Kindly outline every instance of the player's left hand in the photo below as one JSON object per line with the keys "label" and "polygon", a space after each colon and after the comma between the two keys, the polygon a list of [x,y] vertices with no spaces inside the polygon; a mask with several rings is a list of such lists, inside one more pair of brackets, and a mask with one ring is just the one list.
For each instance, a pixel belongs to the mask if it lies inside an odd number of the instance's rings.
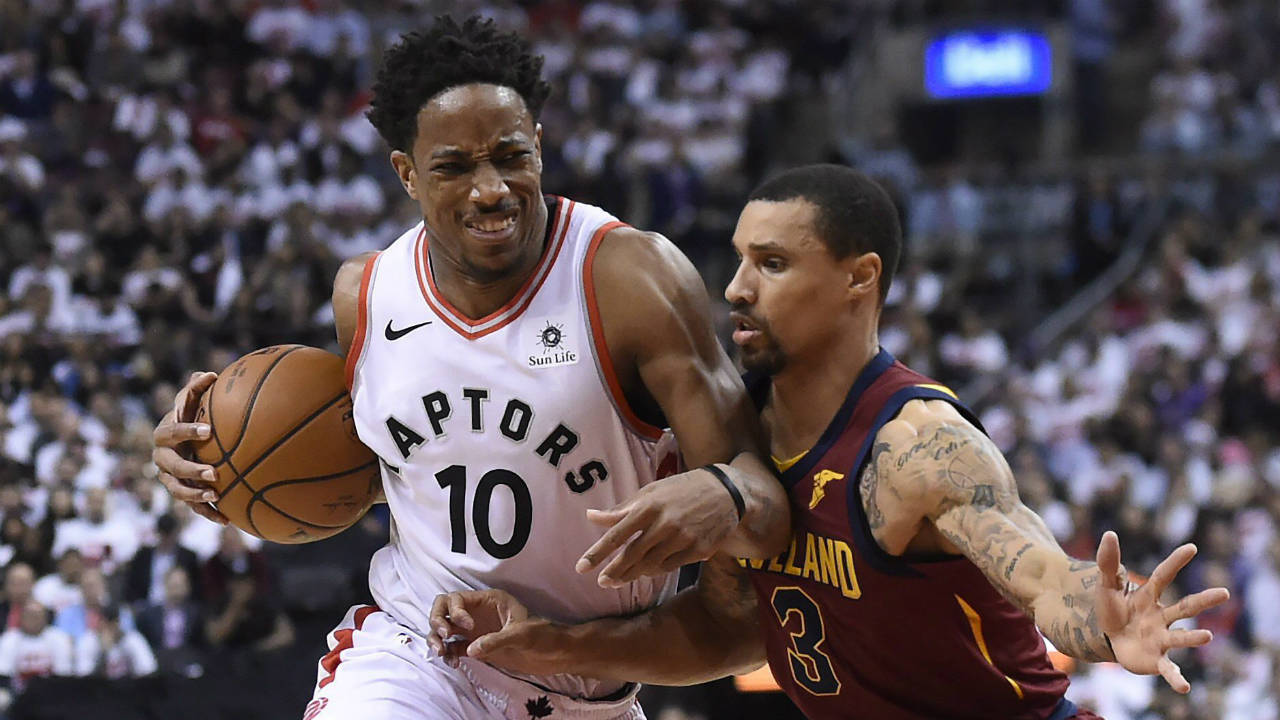
{"label": "player's left hand", "polygon": [[1181,545],[1158,565],[1146,584],[1135,587],[1130,584],[1120,563],[1120,550],[1117,535],[1109,531],[1103,535],[1097,554],[1097,562],[1101,579],[1097,592],[1097,607],[1099,626],[1109,639],[1118,663],[1131,672],[1142,674],[1160,674],[1175,691],[1186,694],[1191,686],[1168,655],[1170,649],[1200,646],[1212,641],[1212,633],[1206,629],[1184,630],[1169,627],[1176,621],[1193,617],[1230,599],[1229,590],[1221,587],[1208,589],[1185,597],[1168,606],[1160,604],[1160,597],[1178,573],[1198,553],[1195,544]]}
{"label": "player's left hand", "polygon": [[590,572],[621,549],[600,572],[597,583],[602,587],[616,588],[644,576],[664,575],[684,565],[710,558],[728,535],[737,527],[739,520],[732,497],[711,473],[698,469],[663,479],[645,487],[631,499],[609,510],[587,510],[588,517],[592,522],[608,528],[604,535],[581,556],[574,569],[580,573]]}

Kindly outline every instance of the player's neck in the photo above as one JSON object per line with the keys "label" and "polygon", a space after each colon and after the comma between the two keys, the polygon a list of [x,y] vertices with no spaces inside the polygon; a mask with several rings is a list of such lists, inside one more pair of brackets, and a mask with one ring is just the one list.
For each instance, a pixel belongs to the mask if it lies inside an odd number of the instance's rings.
{"label": "player's neck", "polygon": [[500,277],[478,277],[468,271],[452,258],[437,257],[435,244],[427,246],[431,259],[432,278],[441,296],[466,317],[476,319],[485,317],[501,308],[513,299],[537,267],[547,244],[548,218],[544,205],[540,205],[542,220],[538,225],[537,240],[526,247],[516,268]]}
{"label": "player's neck", "polygon": [[879,349],[878,336],[874,320],[870,327],[840,334],[846,339],[827,348],[811,358],[789,358],[787,368],[773,377],[769,405],[771,413],[770,432],[772,448],[776,456],[789,458],[806,451],[816,444],[845,400],[848,391],[867,364],[875,357]]}

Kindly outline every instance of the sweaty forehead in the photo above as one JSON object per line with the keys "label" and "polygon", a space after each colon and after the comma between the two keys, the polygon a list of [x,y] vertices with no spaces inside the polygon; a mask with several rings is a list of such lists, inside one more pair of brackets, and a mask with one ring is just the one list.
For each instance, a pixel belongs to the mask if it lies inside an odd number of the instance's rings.
{"label": "sweaty forehead", "polygon": [[500,141],[508,139],[532,141],[535,126],[533,119],[520,95],[512,88],[487,84],[471,84],[451,88],[436,95],[419,110],[417,118],[417,146],[429,155],[435,148],[450,147],[467,151],[487,148]]}
{"label": "sweaty forehead", "polygon": [[816,233],[816,207],[807,200],[797,198],[783,201],[755,200],[748,203],[742,211],[733,243],[743,252],[752,246],[769,245],[785,250],[800,252],[827,249]]}

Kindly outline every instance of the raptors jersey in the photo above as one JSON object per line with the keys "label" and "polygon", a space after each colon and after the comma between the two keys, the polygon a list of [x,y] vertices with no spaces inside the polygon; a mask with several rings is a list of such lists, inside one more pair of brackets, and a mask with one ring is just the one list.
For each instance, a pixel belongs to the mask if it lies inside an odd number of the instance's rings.
{"label": "raptors jersey", "polygon": [[[628,499],[676,463],[671,434],[641,422],[627,409],[606,351],[591,279],[592,259],[605,234],[623,224],[602,210],[563,198],[547,197],[549,228],[543,255],[527,282],[505,306],[478,320],[464,317],[436,290],[428,253],[429,236],[419,224],[367,263],[362,279],[357,331],[346,365],[359,438],[380,457],[383,483],[392,518],[391,539],[371,560],[370,587],[380,609],[419,633],[429,632],[428,613],[437,594],[460,590],[498,588],[511,592],[538,615],[569,624],[603,616],[632,614],[659,603],[674,592],[676,576],[642,579],[616,590],[598,587],[595,574],[577,574],[573,564],[604,531],[587,520],[587,509],[608,509]],[[568,694],[610,692],[621,685],[539,679],[546,687]]]}
{"label": "raptors jersey", "polygon": [[[957,555],[907,559],[889,555],[878,545],[865,518],[858,483],[876,433],[912,399],[940,399],[953,403],[977,426],[977,422],[948,389],[903,366],[883,349],[859,375],[834,419],[815,446],[781,476],[791,495],[794,534],[789,550],[771,561],[744,561],[756,589],[771,670],[777,681],[807,717],[817,720],[848,718],[886,720],[1060,720],[1074,716],[1075,707],[1063,698],[1068,679],[1052,667],[1041,636],[1031,619],[1003,598],[973,563]],[[747,385],[757,399],[769,390],[767,379]]]}

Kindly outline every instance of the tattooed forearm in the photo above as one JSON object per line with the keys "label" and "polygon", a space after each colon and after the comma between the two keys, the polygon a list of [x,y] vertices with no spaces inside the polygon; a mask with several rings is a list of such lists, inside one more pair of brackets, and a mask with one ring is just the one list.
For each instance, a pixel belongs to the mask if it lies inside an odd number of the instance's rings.
{"label": "tattooed forearm", "polygon": [[[1058,650],[1075,658],[1091,662],[1100,662],[1114,659],[1099,625],[1096,608],[1096,588],[1099,578],[1096,563],[1071,560],[1066,581],[1062,584],[1066,590],[1058,597],[1060,603],[1045,602],[1044,607],[1037,609],[1037,621],[1046,635]],[[1047,619],[1040,623],[1041,616]]]}
{"label": "tattooed forearm", "polygon": [[1097,621],[1095,592],[1099,577],[1095,563],[1072,560],[1064,554],[1042,520],[1021,502],[1012,472],[994,444],[974,427],[952,423],[919,432],[921,439],[896,457],[892,467],[898,473],[916,479],[932,490],[932,502],[925,513],[942,535],[983,572],[995,589],[1031,617],[1059,650],[1084,661],[1110,660],[1110,653]]}
{"label": "tattooed forearm", "polygon": [[1006,580],[1011,580],[1013,573],[1019,562],[1026,553],[1035,546],[1031,543],[1025,543],[1015,554],[1005,567],[1003,574]]}

